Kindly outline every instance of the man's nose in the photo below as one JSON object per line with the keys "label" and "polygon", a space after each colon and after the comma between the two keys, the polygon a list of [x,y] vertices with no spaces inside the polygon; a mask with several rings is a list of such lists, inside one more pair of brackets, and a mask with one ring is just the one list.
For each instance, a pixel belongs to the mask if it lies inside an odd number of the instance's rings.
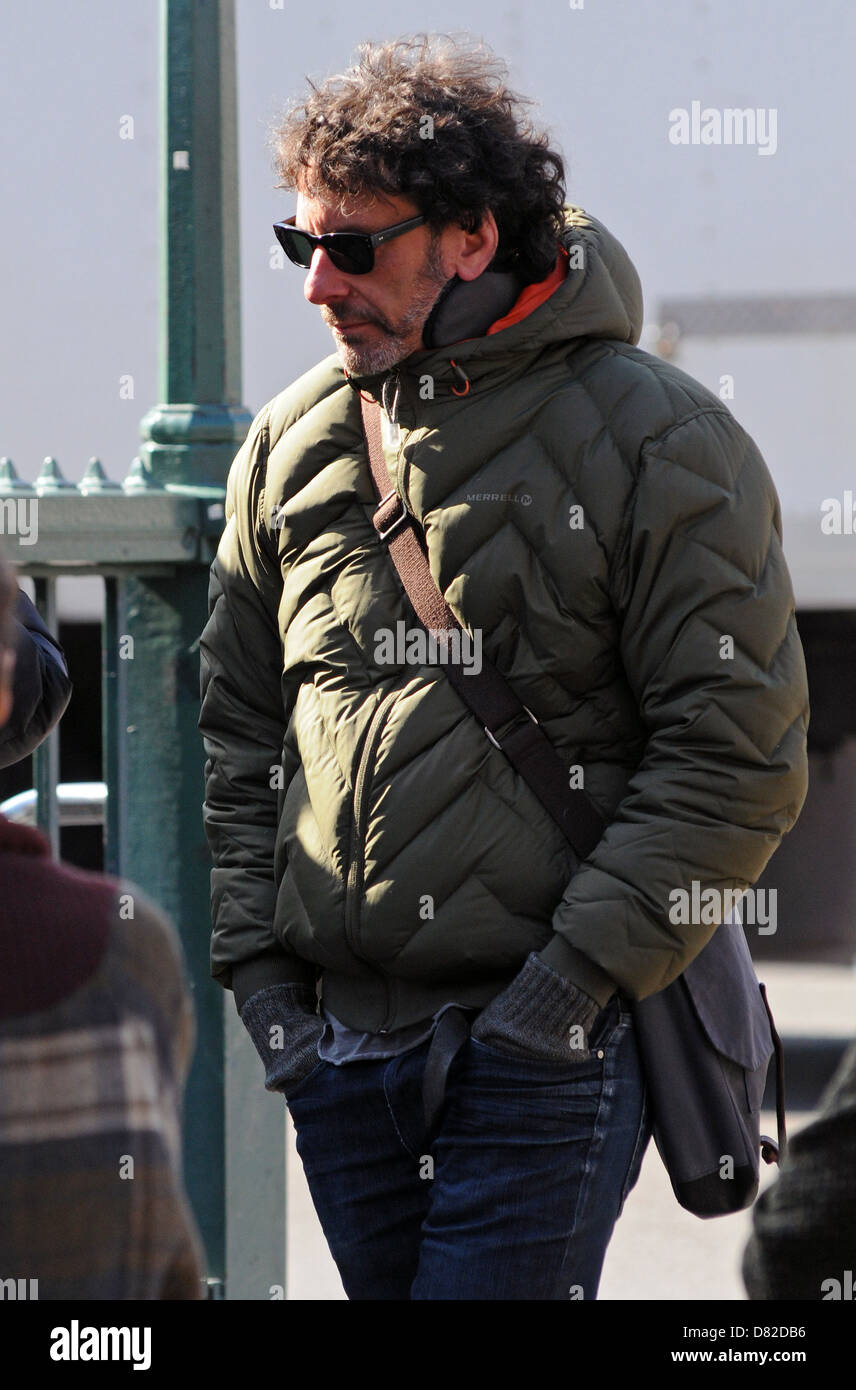
{"label": "man's nose", "polygon": [[304,284],[304,295],[308,302],[319,305],[345,297],[350,290],[349,277],[336,268],[326,251],[321,247],[316,247]]}

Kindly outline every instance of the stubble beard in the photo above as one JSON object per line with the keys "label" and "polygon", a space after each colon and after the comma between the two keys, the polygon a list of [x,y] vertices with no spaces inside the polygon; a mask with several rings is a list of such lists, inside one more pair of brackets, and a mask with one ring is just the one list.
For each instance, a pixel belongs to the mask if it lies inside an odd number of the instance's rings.
{"label": "stubble beard", "polygon": [[[366,344],[348,343],[334,334],[336,348],[341,364],[349,376],[368,376],[388,370],[418,348],[413,345],[414,336],[423,326],[448,280],[441,263],[436,245],[432,244],[427,252],[425,262],[414,283],[413,297],[405,314],[394,322],[372,311],[369,321],[377,325],[383,335]],[[348,318],[340,315],[335,306],[322,307],[322,316],[330,328],[339,323],[347,324]],[[351,321],[359,321],[359,311],[351,314]]]}

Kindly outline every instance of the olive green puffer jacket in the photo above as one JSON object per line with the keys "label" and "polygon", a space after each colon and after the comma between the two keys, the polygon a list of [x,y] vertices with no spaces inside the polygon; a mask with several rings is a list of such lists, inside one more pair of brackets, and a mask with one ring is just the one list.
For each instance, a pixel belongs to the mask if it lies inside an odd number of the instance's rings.
{"label": "olive green puffer jacket", "polygon": [[[205,824],[214,859],[212,972],[226,988],[321,976],[324,1003],[347,1026],[379,1032],[427,1018],[448,999],[481,1006],[507,984],[533,950],[601,1003],[616,988],[638,999],[667,986],[707,942],[714,925],[676,926],[669,917],[673,889],[742,888],[754,882],[798,814],[806,792],[807,684],[774,487],[758,449],[719,399],[674,366],[636,348],[641,320],[640,282],[624,250],[599,222],[569,208],[564,243],[574,253],[565,283],[525,318],[500,332],[413,354],[389,375],[401,430],[395,481],[406,506],[425,529],[432,574],[463,625],[513,684],[610,825],[576,874],[570,850],[550,816],[466,709],[439,667],[403,661],[383,634],[418,627],[395,570],[370,522],[374,504],[356,392],[333,355],[261,410],[229,473],[224,534],[211,572],[210,617],[202,636],[202,729],[207,754]],[[380,398],[383,377],[359,383]]]}

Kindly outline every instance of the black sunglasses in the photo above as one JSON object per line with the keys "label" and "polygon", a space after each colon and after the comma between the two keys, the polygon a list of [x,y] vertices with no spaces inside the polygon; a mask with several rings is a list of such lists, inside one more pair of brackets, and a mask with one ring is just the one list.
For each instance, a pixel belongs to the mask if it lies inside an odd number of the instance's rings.
{"label": "black sunglasses", "polygon": [[335,268],[347,274],[358,275],[369,273],[374,267],[374,248],[426,222],[425,216],[418,216],[374,233],[336,232],[317,236],[296,228],[293,217],[272,225],[276,236],[289,259],[296,265],[304,269],[310,269],[315,248],[320,247],[328,254]]}

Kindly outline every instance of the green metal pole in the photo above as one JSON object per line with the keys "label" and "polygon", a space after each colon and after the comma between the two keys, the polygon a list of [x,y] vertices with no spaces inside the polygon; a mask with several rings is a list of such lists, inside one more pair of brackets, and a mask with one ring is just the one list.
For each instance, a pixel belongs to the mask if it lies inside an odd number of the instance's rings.
{"label": "green metal pole", "polygon": [[141,422],[143,470],[152,484],[178,490],[223,486],[230,462],[250,423],[251,417],[241,403],[241,370],[234,0],[162,0],[162,167],[160,401]]}
{"label": "green metal pole", "polygon": [[[184,493],[214,507],[222,500],[227,470],[252,418],[240,404],[240,368],[234,0],[162,0],[162,181],[160,402],[142,419],[142,468],[134,489]],[[127,800],[122,819],[123,870],[167,912],[178,927],[191,982],[196,1019],[196,1052],[184,1100],[184,1178],[207,1251],[209,1285],[221,1293],[225,1276],[225,1170],[222,991],[210,978],[208,961],[210,860],[202,822],[204,752],[198,731],[199,689],[198,637],[206,619],[207,564],[193,562],[156,577],[130,576],[107,631],[119,644],[123,671],[119,743]],[[106,671],[117,669],[111,654]]]}

